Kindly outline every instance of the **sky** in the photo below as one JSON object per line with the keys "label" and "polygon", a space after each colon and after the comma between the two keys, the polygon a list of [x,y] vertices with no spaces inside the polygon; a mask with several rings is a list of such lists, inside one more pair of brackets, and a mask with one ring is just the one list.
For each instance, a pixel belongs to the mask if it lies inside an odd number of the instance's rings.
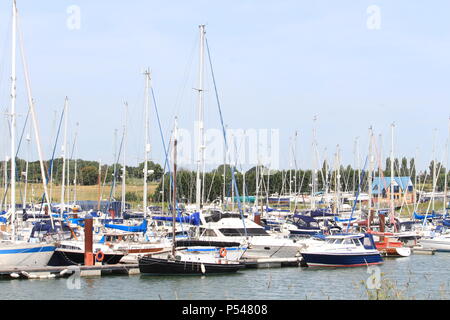
{"label": "sky", "polygon": [[[31,88],[36,104],[44,158],[50,159],[55,143],[55,133],[66,95],[69,99],[68,142],[71,151],[77,131],[74,157],[112,164],[114,160],[114,133],[117,128],[117,146],[122,136],[124,121],[124,102],[128,102],[127,133],[125,152],[127,164],[135,165],[144,158],[144,69],[149,68],[166,145],[176,115],[181,128],[193,131],[196,115],[198,87],[199,25],[205,24],[224,121],[228,128],[248,130],[278,130],[276,145],[279,168],[311,168],[314,163],[312,140],[315,126],[320,161],[326,158],[331,162],[339,144],[342,165],[355,164],[355,140],[358,136],[360,165],[364,164],[368,149],[368,130],[372,125],[377,142],[380,138],[384,159],[391,149],[391,123],[395,123],[394,140],[394,157],[417,157],[418,168],[425,168],[433,156],[433,144],[436,160],[444,161],[450,114],[450,21],[447,17],[450,7],[447,1],[420,2],[402,1],[343,1],[253,0],[212,1],[192,0],[150,1],[18,0],[19,26],[31,80]],[[10,104],[11,32],[11,1],[1,1],[0,9],[0,105],[5,115]],[[221,129],[210,71],[205,66],[205,129]],[[160,163],[164,162],[164,151],[153,104],[150,113],[151,160]],[[18,68],[17,98],[18,132],[22,130],[27,109],[23,68],[21,64]],[[8,126],[4,115],[0,133],[0,156],[9,154]],[[38,159],[33,136],[30,150],[21,147],[19,157]],[[290,142],[297,130],[295,166]],[[234,157],[238,167],[249,168],[253,163]],[[56,149],[56,156],[61,157],[62,131]]]}

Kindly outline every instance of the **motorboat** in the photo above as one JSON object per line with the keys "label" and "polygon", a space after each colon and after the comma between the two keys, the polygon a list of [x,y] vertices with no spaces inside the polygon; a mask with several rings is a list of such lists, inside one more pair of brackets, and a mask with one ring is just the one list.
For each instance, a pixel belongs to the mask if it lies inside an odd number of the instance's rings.
{"label": "motorboat", "polygon": [[301,252],[304,262],[310,267],[353,267],[375,265],[383,263],[383,260],[380,253],[376,247],[372,235],[367,233],[362,234],[347,234],[327,236],[324,242],[317,245],[310,246]]}

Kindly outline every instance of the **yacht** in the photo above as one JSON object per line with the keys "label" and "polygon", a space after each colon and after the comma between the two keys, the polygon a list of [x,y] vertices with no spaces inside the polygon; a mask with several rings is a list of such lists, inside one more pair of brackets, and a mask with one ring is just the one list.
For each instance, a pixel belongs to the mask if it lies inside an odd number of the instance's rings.
{"label": "yacht", "polygon": [[199,234],[197,239],[211,241],[237,242],[242,244],[246,244],[248,248],[243,256],[245,258],[291,258],[300,256],[300,249],[304,248],[306,244],[294,239],[290,239],[282,235],[269,234],[264,227],[245,217],[242,219],[240,213],[223,212],[215,210],[200,215],[201,224],[195,227],[191,227],[191,232]]}
{"label": "yacht", "polygon": [[310,246],[302,251],[302,256],[308,267],[352,267],[374,265],[384,263],[380,253],[376,247],[372,235],[365,233],[367,234],[352,234],[334,235],[326,237],[325,242],[315,246]]}

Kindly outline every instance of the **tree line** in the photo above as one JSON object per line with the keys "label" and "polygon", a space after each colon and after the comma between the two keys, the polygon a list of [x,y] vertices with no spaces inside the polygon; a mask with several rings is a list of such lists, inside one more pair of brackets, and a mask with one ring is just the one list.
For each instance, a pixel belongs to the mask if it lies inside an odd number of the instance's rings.
{"label": "tree line", "polygon": [[[254,167],[245,172],[235,171],[235,178],[239,195],[254,196],[258,185],[259,194],[264,196],[268,195],[299,194],[310,194],[312,188],[313,170],[279,170],[270,172],[267,168],[259,168],[257,177],[257,168]],[[360,187],[361,192],[368,192],[368,168],[356,169],[349,165],[337,168],[324,161],[322,167],[316,170],[316,191],[335,191],[338,185],[341,192],[357,192]],[[222,165],[215,169],[200,176],[205,179],[202,185],[202,198],[207,202],[225,197],[236,196],[232,188],[232,176],[230,166]],[[410,177],[412,182],[424,187],[423,191],[431,191],[433,179],[433,160],[426,171],[417,172],[413,159],[401,158],[403,159],[394,158],[394,176],[403,176]],[[177,172],[177,200],[194,204],[196,196],[196,172],[180,168]],[[167,201],[170,196],[172,182],[169,173],[165,173],[152,197],[152,201]],[[435,172],[437,192],[444,190],[446,168],[441,163],[436,162]],[[372,177],[391,177],[391,162],[388,158],[383,169],[380,163],[374,164]]]}
{"label": "tree line", "polygon": [[[66,162],[65,173],[66,185],[68,180],[72,185],[74,182],[76,172],[77,185],[94,185],[98,183],[99,175],[99,162],[79,159]],[[47,181],[51,181],[58,185],[62,183],[63,169],[63,158],[44,161],[45,174]],[[101,169],[100,181],[103,183],[111,183],[115,177],[117,181],[121,181],[122,169],[122,164],[110,165],[102,164]],[[29,183],[42,183],[42,176],[39,161],[28,162],[28,170],[27,177]],[[143,179],[144,173],[144,161],[137,166],[126,166],[126,179]],[[149,181],[158,181],[162,178],[163,170],[159,164],[149,161],[148,164],[148,170],[154,170],[148,177]],[[25,181],[26,168],[27,164],[25,160],[16,158],[16,182]],[[5,184],[5,161],[0,162],[2,170],[0,174],[0,181]],[[10,162],[6,162],[6,182],[9,183],[10,175]]]}
{"label": "tree line", "polygon": [[[283,170],[271,171],[263,167],[258,168],[254,167],[246,171],[235,170],[235,177],[239,195],[255,196],[258,182],[260,194],[265,195],[294,193],[299,194],[307,194],[311,193],[313,170]],[[349,165],[336,167],[324,160],[321,168],[316,169],[316,191],[332,191],[337,189],[337,182],[341,191],[357,191],[359,187],[362,192],[367,192],[368,184],[367,163],[365,168],[356,169]],[[203,188],[203,197],[207,202],[220,198],[235,195],[231,187],[232,177],[230,165],[220,165],[216,169],[201,175]],[[427,186],[424,191],[431,191],[434,162],[432,160],[425,171],[416,172],[414,159],[401,158],[403,159],[394,158],[394,176],[410,176],[413,183]],[[158,186],[153,194],[149,195],[149,199],[155,201],[169,200],[171,178],[168,172],[164,173],[162,166],[149,160],[148,169],[153,171],[148,177],[148,182],[157,182]],[[177,172],[177,199],[186,202],[195,202],[196,192],[196,172],[180,168]],[[99,175],[99,161],[76,159],[77,185],[94,185],[98,183]],[[44,161],[44,165],[47,179],[51,176],[53,184],[61,184],[62,178],[63,162],[61,157],[52,161]],[[42,183],[39,161],[28,162],[28,183]],[[436,162],[436,191],[444,191],[445,174],[447,170],[442,163]],[[126,179],[143,179],[144,161],[136,166],[126,166]],[[100,183],[111,184],[114,178],[114,165],[102,164],[101,169]],[[380,169],[381,163],[374,163],[373,176],[378,176],[390,177],[391,161],[387,158],[384,168]],[[26,160],[16,158],[16,182],[25,181]],[[75,176],[75,160],[70,160],[66,165],[66,172],[65,177],[73,185]],[[116,183],[121,182],[122,165],[116,163],[115,170]],[[5,183],[4,179],[5,160],[1,164],[0,182]],[[7,183],[9,183],[9,176],[10,162],[7,162]],[[259,178],[256,182],[257,174]]]}

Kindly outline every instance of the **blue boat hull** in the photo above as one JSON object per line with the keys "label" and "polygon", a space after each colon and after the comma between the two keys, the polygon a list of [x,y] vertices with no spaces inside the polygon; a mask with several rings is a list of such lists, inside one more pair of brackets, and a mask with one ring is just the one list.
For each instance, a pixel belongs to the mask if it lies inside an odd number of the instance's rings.
{"label": "blue boat hull", "polygon": [[379,253],[367,254],[357,254],[349,255],[313,253],[302,253],[302,256],[307,265],[313,267],[354,267],[372,265],[379,264],[383,263],[382,257]]}

